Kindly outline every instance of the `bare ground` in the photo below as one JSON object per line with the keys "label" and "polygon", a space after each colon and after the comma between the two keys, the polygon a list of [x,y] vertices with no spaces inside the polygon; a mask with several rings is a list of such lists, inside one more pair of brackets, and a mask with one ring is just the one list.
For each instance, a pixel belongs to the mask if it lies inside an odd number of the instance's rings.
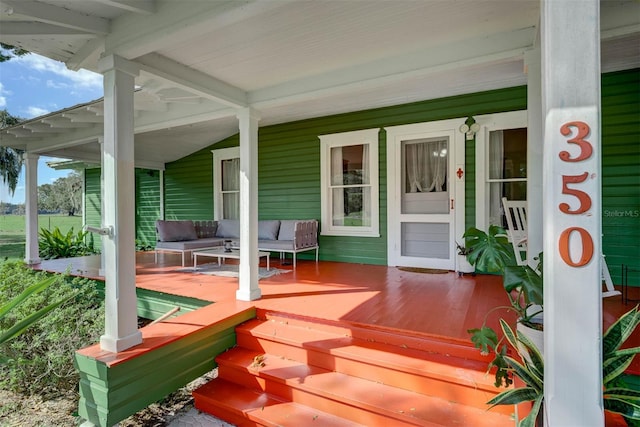
{"label": "bare ground", "polygon": [[[74,393],[45,401],[38,395],[26,396],[0,389],[0,427],[66,427],[79,425],[83,421],[77,416],[78,394]],[[120,422],[120,427],[156,427],[167,426],[174,420],[194,407],[191,391],[215,377],[215,370],[214,370],[158,402]]]}

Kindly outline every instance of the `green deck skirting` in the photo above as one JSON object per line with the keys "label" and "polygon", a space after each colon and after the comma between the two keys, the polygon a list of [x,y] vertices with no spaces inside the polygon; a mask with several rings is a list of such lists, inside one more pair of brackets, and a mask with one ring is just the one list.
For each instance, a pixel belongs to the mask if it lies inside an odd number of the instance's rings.
{"label": "green deck skirting", "polygon": [[98,426],[111,426],[164,397],[214,368],[215,364],[214,358],[236,344],[235,326],[255,317],[255,309],[251,308],[223,321],[207,327],[140,356],[118,364],[110,368],[104,362],[75,353],[76,366],[80,374],[80,397],[78,413],[83,418]]}
{"label": "green deck skirting", "polygon": [[[174,308],[180,306],[180,311],[171,317],[175,317],[208,305],[214,302],[204,300],[154,291],[141,288],[136,288],[137,304],[137,315],[142,318],[153,320],[157,319]],[[104,282],[97,282],[96,288],[104,298]]]}

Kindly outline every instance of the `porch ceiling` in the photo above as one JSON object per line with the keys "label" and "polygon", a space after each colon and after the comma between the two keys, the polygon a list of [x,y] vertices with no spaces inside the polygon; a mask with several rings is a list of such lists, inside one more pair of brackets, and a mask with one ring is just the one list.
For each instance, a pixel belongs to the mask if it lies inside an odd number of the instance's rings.
{"label": "porch ceiling", "polygon": [[[230,1],[92,0],[88,1],[52,0],[30,1],[0,0],[0,41],[65,62],[69,68],[96,70],[100,55],[115,54],[133,62],[140,70],[135,98],[136,164],[145,167],[162,168],[165,162],[176,160],[237,132],[236,108],[251,105],[261,112],[261,126],[283,122],[497,88],[525,84],[523,54],[537,43],[540,1],[463,0],[454,2],[401,0],[389,1]],[[98,137],[102,134],[102,101],[97,101],[44,116],[0,132],[0,145],[13,146],[35,152],[87,161],[99,161]],[[601,1],[601,19],[603,71],[640,67],[640,3],[632,0]]]}

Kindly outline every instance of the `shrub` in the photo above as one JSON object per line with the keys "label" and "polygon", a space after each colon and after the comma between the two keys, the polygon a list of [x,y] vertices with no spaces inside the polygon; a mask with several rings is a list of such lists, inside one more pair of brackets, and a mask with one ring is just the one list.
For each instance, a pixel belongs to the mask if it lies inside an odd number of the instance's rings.
{"label": "shrub", "polygon": [[[7,364],[0,365],[0,387],[24,394],[39,394],[45,397],[53,397],[77,390],[79,378],[73,363],[74,352],[78,349],[97,342],[104,329],[104,304],[92,280],[61,275],[56,275],[56,282],[43,291],[33,295],[26,301],[0,320],[0,330],[5,330],[19,320],[55,301],[72,297],[29,328],[21,335],[3,344],[0,351],[8,360]],[[14,298],[30,285],[51,276],[45,273],[35,272],[18,262],[5,262],[0,265],[0,306]]]}
{"label": "shrub", "polygon": [[75,235],[73,227],[64,235],[57,226],[51,231],[41,227],[39,243],[39,253],[41,258],[45,259],[68,258],[89,255],[99,253],[95,250],[92,235],[89,235],[89,243],[86,243],[85,239],[89,233],[81,230]]}

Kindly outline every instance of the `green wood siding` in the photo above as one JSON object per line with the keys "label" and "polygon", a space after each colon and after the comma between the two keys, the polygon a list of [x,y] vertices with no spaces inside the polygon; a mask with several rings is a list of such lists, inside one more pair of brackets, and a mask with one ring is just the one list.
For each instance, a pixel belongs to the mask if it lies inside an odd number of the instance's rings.
{"label": "green wood siding", "polygon": [[640,251],[640,68],[636,70],[607,74],[602,77],[602,216],[603,250],[614,283],[621,283],[621,265],[625,264],[637,268],[640,264],[638,260]]}
{"label": "green wood siding", "polygon": [[[152,244],[155,240],[155,219],[159,218],[160,214],[160,176],[158,171],[152,171],[144,169],[136,169],[135,174],[136,196],[136,238],[144,242]],[[85,205],[86,225],[101,227],[101,201],[100,182],[101,168],[85,169]],[[99,236],[94,236],[94,244],[96,248],[101,248],[101,240]]]}
{"label": "green wood siding", "polygon": [[[320,148],[318,135],[423,122],[522,109],[526,109],[526,87],[517,87],[482,93],[472,94],[318,118],[259,128],[259,219],[321,219],[320,185]],[[209,150],[238,145],[237,135],[167,166],[165,177],[165,206],[167,218],[186,219],[212,218],[212,156]],[[380,238],[368,238],[320,236],[320,258],[324,260],[385,265],[387,261],[386,223],[387,219],[386,162],[386,135],[382,129],[379,136],[380,210]],[[475,184],[473,167],[467,171],[467,185],[472,191]],[[470,195],[467,214],[474,218],[475,203]],[[467,143],[468,155],[474,156],[473,143]],[[301,258],[310,258],[311,254],[301,254]]]}
{"label": "green wood siding", "polygon": [[155,226],[155,220],[160,217],[160,171],[141,169],[136,169],[135,179],[136,183],[136,239],[143,243],[153,245],[156,239]]}
{"label": "green wood siding", "polygon": [[[101,200],[100,179],[101,171],[98,167],[94,169],[85,169],[84,175],[85,183],[85,223],[90,226],[101,227]],[[96,235],[94,237],[94,247],[99,250],[101,249],[101,240],[100,236]]]}

